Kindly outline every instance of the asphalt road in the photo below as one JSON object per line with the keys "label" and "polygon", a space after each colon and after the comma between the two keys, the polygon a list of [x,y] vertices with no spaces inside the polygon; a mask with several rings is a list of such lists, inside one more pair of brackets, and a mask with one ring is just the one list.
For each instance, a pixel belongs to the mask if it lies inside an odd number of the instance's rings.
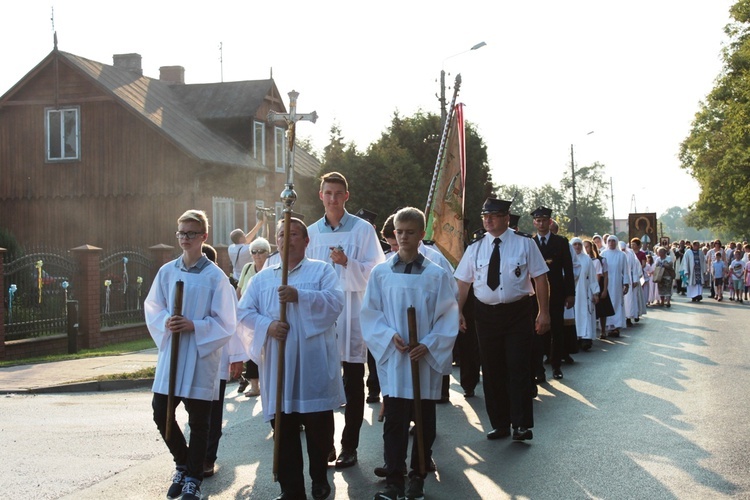
{"label": "asphalt road", "polygon": [[[543,385],[535,405],[534,440],[526,443],[485,440],[487,420],[480,387],[475,398],[466,401],[458,384],[453,379],[451,404],[438,406],[438,435],[433,452],[439,470],[425,484],[427,499],[515,498],[546,499],[681,499],[750,498],[750,400],[747,389],[750,306],[709,300],[697,305],[679,298],[671,309],[649,311],[648,316],[613,342],[596,340],[594,350],[576,355],[575,365],[562,367],[566,378]],[[150,391],[135,390],[105,393],[10,395],[0,398],[0,446],[5,467],[0,482],[5,498],[137,499],[164,498],[173,465],[151,419]],[[205,499],[273,499],[280,491],[271,474],[272,441],[269,426],[261,421],[259,400],[236,395],[236,384],[229,385],[224,428],[216,476],[203,481]],[[358,466],[344,471],[329,471],[336,498],[368,499],[383,485],[371,471],[382,463],[382,426],[376,420],[378,405],[368,405],[363,426]],[[337,444],[344,413],[337,411]],[[178,416],[184,421],[187,415],[179,409]]]}

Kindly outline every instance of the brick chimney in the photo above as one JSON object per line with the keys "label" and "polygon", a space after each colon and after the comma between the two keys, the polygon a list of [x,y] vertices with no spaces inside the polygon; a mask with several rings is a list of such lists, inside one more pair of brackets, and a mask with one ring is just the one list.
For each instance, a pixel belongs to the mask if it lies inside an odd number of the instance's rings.
{"label": "brick chimney", "polygon": [[143,77],[142,64],[142,58],[140,54],[134,53],[128,54],[113,54],[113,66],[116,68],[131,71]]}
{"label": "brick chimney", "polygon": [[178,84],[185,84],[185,68],[181,66],[161,66],[160,69],[160,75],[159,79],[164,82]]}

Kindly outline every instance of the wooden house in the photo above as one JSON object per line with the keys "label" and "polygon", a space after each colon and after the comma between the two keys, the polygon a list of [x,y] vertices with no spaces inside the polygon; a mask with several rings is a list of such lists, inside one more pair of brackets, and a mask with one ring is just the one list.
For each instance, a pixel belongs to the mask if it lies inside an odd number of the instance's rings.
{"label": "wooden house", "polygon": [[[174,238],[177,217],[188,208],[205,209],[212,225],[209,244],[229,244],[228,233],[236,227],[248,229],[256,223],[256,205],[282,210],[279,196],[286,180],[285,128],[267,122],[268,111],[286,112],[286,96],[281,96],[273,79],[209,84],[185,84],[183,66],[162,66],[159,79],[142,75],[140,54],[115,54],[112,65],[104,64],[55,49],[0,98],[0,226],[12,233],[22,246],[44,244],[67,249],[85,244],[106,248],[125,246],[149,247],[158,243],[177,244]],[[320,165],[314,157],[297,148],[294,186],[314,185]],[[297,201],[295,212],[319,211],[317,199]]]}

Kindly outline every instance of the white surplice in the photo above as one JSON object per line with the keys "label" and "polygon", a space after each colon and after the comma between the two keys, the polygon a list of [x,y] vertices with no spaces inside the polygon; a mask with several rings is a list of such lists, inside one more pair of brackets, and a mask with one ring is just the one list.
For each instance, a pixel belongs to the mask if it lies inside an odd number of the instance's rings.
{"label": "white surplice", "polygon": [[410,359],[407,353],[400,353],[396,348],[392,338],[397,332],[408,345],[409,339],[407,308],[413,305],[416,309],[416,322],[419,342],[427,347],[429,353],[419,362],[420,390],[422,399],[437,400],[441,398],[442,376],[451,373],[452,352],[459,326],[458,304],[454,291],[455,286],[453,277],[428,259],[424,259],[424,267],[421,274],[411,274],[395,273],[391,267],[396,255],[373,269],[362,306],[361,317],[364,338],[376,362],[382,395],[408,399],[414,399]]}
{"label": "white surplice", "polygon": [[625,253],[618,248],[614,250],[608,249],[602,252],[601,256],[606,260],[608,271],[608,292],[615,314],[606,318],[606,326],[610,329],[626,327],[626,318],[624,304],[623,285],[630,283],[631,279],[630,272]]}
{"label": "white surplice", "polygon": [[[343,307],[343,293],[338,284],[338,279],[332,267],[325,262],[304,258],[288,275],[288,285],[298,290],[298,302],[287,303],[286,321],[290,326],[284,350],[284,377],[282,411],[286,413],[310,413],[336,409],[345,402],[339,356],[334,325]],[[268,329],[272,322],[279,319],[280,307],[278,292],[282,277],[281,264],[264,269],[253,277],[252,284],[241,298],[238,307],[239,334],[251,338],[249,357],[259,365],[261,396],[264,417],[267,422],[275,416],[279,344],[277,340],[267,335]]]}
{"label": "white surplice", "polygon": [[180,333],[175,396],[209,401],[219,398],[219,368],[223,347],[234,333],[236,326],[236,295],[226,276],[220,268],[206,259],[207,263],[199,273],[182,271],[181,266],[183,256],[160,267],[144,303],[145,318],[150,333],[158,349],[156,372],[152,390],[156,393],[168,395],[172,333],[166,329],[166,321],[172,316],[175,284],[179,280],[184,281],[182,316],[192,319],[196,331]]}
{"label": "white surplice", "polygon": [[575,307],[575,320],[577,335],[578,338],[594,340],[596,337],[596,316],[595,305],[592,301],[594,295],[600,292],[594,261],[585,253],[574,255],[574,262],[578,262],[581,271],[576,276]]}
{"label": "white surplice", "polygon": [[[346,223],[343,219],[339,230],[332,231],[326,226],[325,217],[308,227],[310,241],[306,251],[307,257],[332,264],[338,277],[340,286],[344,293],[344,308],[336,324],[336,332],[342,361],[353,363],[367,363],[367,349],[362,338],[359,315],[364,294],[370,273],[375,266],[385,260],[382,248],[372,225],[362,219],[345,212]],[[330,258],[331,248],[340,247],[348,258],[347,267],[332,263]]]}

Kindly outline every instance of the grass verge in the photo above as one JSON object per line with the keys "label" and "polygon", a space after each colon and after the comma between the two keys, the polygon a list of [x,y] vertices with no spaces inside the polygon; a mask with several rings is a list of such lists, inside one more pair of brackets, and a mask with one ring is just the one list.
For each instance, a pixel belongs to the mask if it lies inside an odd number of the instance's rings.
{"label": "grass verge", "polygon": [[[0,367],[6,367],[29,364],[34,364],[58,361],[80,359],[93,357],[110,356],[139,351],[156,347],[153,341],[150,337],[144,339],[114,344],[94,349],[83,349],[75,354],[61,354],[7,361],[0,361]],[[130,377],[134,379],[140,377]],[[115,378],[123,378],[121,377],[112,377]]]}

